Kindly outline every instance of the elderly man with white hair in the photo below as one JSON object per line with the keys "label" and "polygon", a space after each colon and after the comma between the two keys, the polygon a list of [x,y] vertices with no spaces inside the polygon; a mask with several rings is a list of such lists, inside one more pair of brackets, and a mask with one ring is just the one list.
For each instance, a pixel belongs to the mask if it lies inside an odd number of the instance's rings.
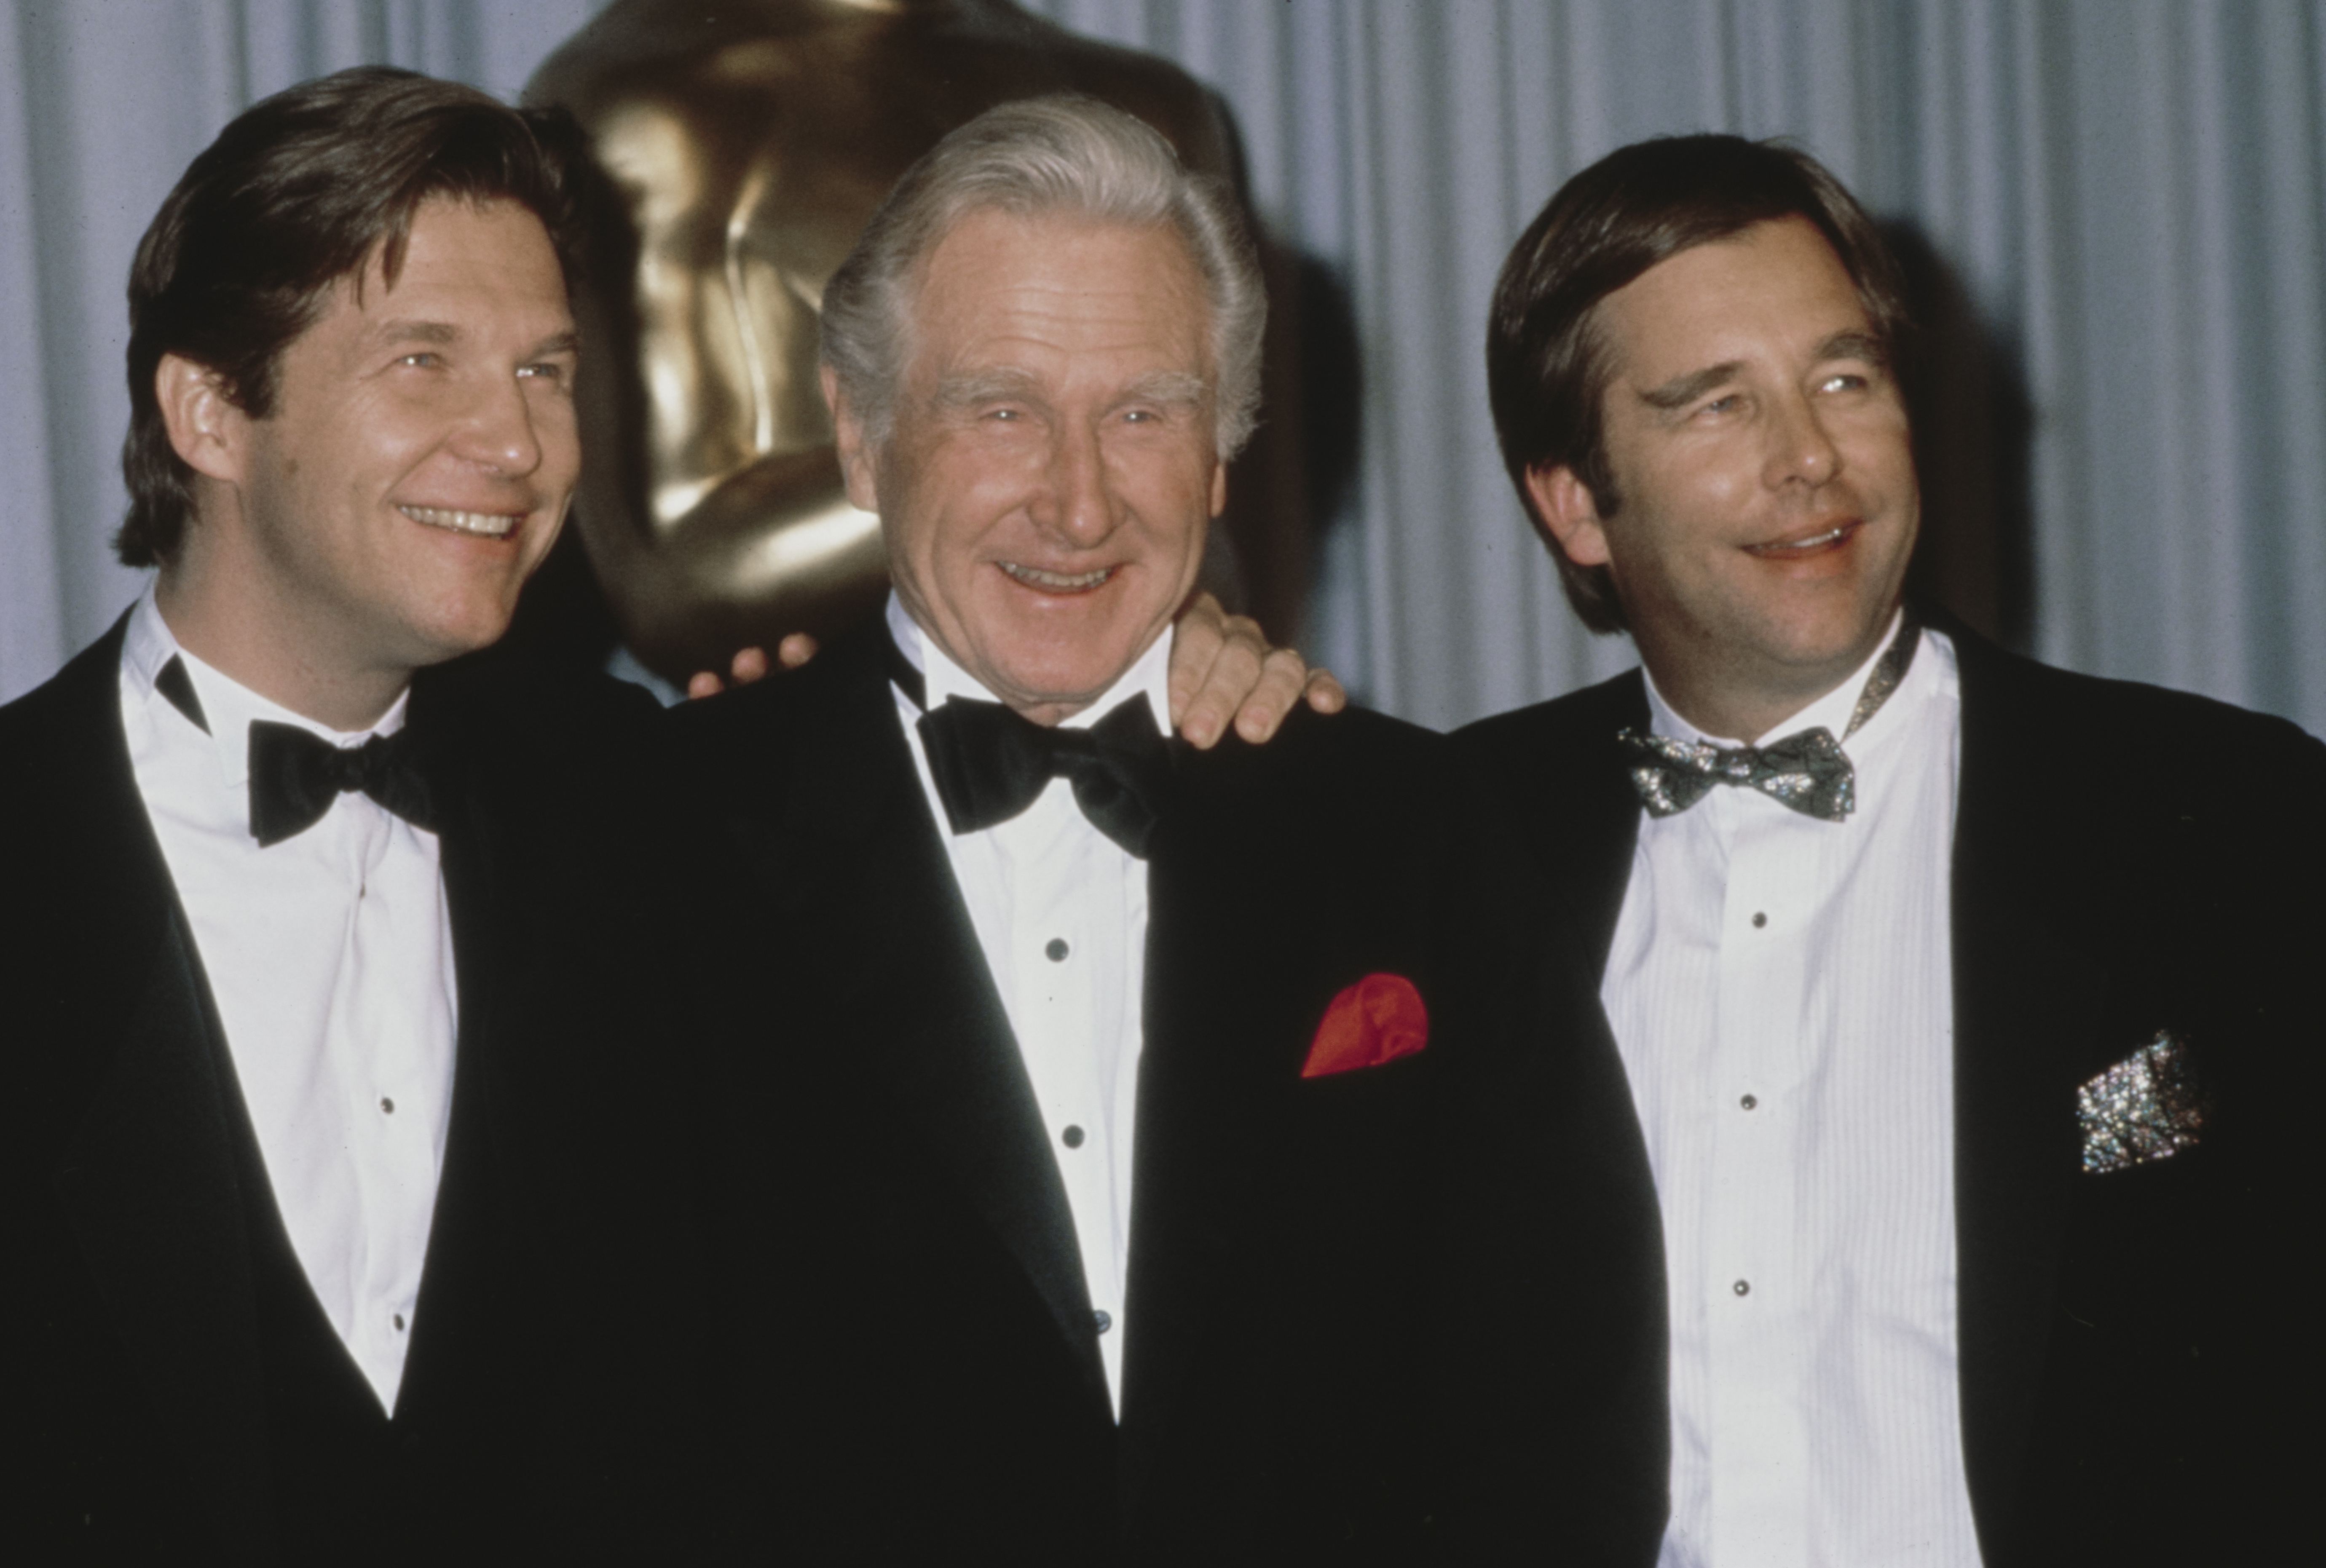
{"label": "elderly man with white hair", "polygon": [[722,1099],[739,1217],[782,1216],[783,1245],[737,1235],[748,1343],[739,1383],[766,1417],[768,1466],[812,1505],[773,1524],[818,1549],[906,1561],[1405,1561],[1424,1510],[1393,1456],[1413,1429],[1418,1183],[1406,1170],[1430,1063],[1416,794],[1436,738],[1376,715],[1295,712],[1274,741],[1196,752],[1167,736],[1166,661],[1235,448],[1253,423],[1263,295],[1251,246],[1224,190],[1186,172],[1155,131],[1094,101],[1059,97],[1001,107],[957,131],[905,175],[825,293],[823,370],[851,500],[879,515],[895,587],[886,615],[797,673],[677,714],[681,759],[740,896],[718,932],[748,978],[777,953],[799,984],[739,986],[729,1024],[744,1077]]}

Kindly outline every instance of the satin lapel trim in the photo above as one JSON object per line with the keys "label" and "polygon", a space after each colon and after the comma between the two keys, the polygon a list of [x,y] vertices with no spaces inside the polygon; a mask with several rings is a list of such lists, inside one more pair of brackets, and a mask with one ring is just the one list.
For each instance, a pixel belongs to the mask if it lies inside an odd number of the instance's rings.
{"label": "satin lapel trim", "polygon": [[92,844],[94,888],[81,903],[120,923],[113,931],[88,933],[139,956],[121,971],[134,977],[118,1026],[86,1041],[112,1062],[52,1177],[119,1340],[183,1433],[178,1450],[210,1513],[210,1525],[240,1559],[264,1556],[270,1517],[263,1381],[246,1206],[237,1173],[230,1085],[216,1071],[223,1046],[203,974],[135,781],[117,714],[118,626],[92,661],[75,709],[90,714],[93,728],[54,758],[68,816],[60,834]]}
{"label": "satin lapel trim", "polygon": [[1509,825],[1514,836],[1512,885],[1524,890],[1510,911],[1521,948],[1515,957],[1531,970],[1550,959],[1583,962],[1594,997],[1602,981],[1635,855],[1641,806],[1615,741],[1618,729],[1647,723],[1648,711],[1642,676],[1634,673],[1555,705],[1557,722],[1542,722],[1540,709],[1497,724],[1520,723],[1514,740],[1495,745],[1486,772],[1496,798],[1486,809]]}
{"label": "satin lapel trim", "polygon": [[[1270,1060],[1268,1052],[1219,1048],[1261,1042],[1191,1037],[1175,1024],[1219,977],[1204,972],[1202,927],[1206,910],[1225,886],[1197,849],[1185,849],[1188,832],[1202,832],[1202,817],[1178,814],[1162,820],[1148,862],[1149,891],[1135,1140],[1131,1246],[1128,1279],[1122,1411],[1124,1425],[1149,1434],[1169,1430],[1169,1400],[1186,1381],[1162,1355],[1202,1343],[1215,1302],[1238,1288],[1233,1268],[1241,1227],[1250,1220],[1253,1155],[1266,1146],[1267,1122],[1298,1068],[1298,1060]],[[1182,765],[1203,767],[1200,756]]]}
{"label": "satin lapel trim", "polygon": [[[849,1051],[877,1063],[916,1136],[1007,1248],[1049,1311],[1096,1399],[1108,1399],[1071,1210],[1025,1067],[898,724],[875,642],[852,651],[828,736],[819,738],[792,825],[829,823],[804,863],[797,894],[825,907],[803,906],[794,928],[817,932],[828,948],[807,972],[833,976],[842,988],[833,1016]],[[918,966],[917,975],[899,974],[898,965]]]}
{"label": "satin lapel trim", "polygon": [[[1952,873],[1958,1382],[1967,1472],[1976,1516],[1987,1540],[2014,1507],[2055,1305],[2061,1229],[2079,1155],[2073,1099],[2082,1034],[2098,1015],[2106,969],[2078,944],[2079,924],[2058,901],[2072,895],[2072,876],[2057,870],[2058,840],[2010,787],[2043,752],[2043,721],[1996,651],[1955,631],[1962,683],[1961,756]],[[1993,759],[2020,757],[2009,769]]]}
{"label": "satin lapel trim", "polygon": [[484,1185],[495,1164],[487,1129],[507,1125],[490,1109],[499,1072],[494,1051],[495,1015],[506,959],[491,940],[498,928],[490,904],[496,886],[492,842],[484,818],[461,775],[449,788],[452,799],[440,804],[439,862],[452,937],[457,1016],[451,1114],[406,1363],[392,1416],[401,1425],[411,1425],[461,1402],[462,1394],[485,1383],[492,1369],[479,1362],[491,1351],[475,1340],[487,1304],[473,1299],[488,1286],[473,1272],[494,1241],[479,1232],[492,1219]]}
{"label": "satin lapel trim", "polygon": [[1551,835],[1563,845],[1572,870],[1551,883],[1574,887],[1574,898],[1554,900],[1558,914],[1572,921],[1573,951],[1585,955],[1595,994],[1603,980],[1614,932],[1626,895],[1638,840],[1641,804],[1616,746],[1616,732],[1626,726],[1642,727],[1649,721],[1644,690],[1636,674],[1610,705],[1602,733],[1590,736],[1581,766],[1553,756],[1540,759],[1547,769],[1573,765],[1574,796],[1538,819],[1546,838],[1538,840],[1538,855],[1552,859]]}

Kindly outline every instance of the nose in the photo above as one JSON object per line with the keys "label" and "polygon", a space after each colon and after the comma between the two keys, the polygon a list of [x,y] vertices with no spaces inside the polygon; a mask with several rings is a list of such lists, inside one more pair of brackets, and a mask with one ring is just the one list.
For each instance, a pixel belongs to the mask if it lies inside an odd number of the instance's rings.
{"label": "nose", "polygon": [[1062,422],[1051,441],[1040,493],[1033,510],[1033,521],[1073,549],[1089,549],[1102,543],[1113,532],[1120,521],[1098,431],[1085,422]]}
{"label": "nose", "polygon": [[1770,422],[1768,457],[1763,480],[1773,489],[1797,480],[1813,489],[1833,479],[1841,469],[1841,455],[1813,401],[1798,394],[1775,400]]}
{"label": "nose", "polygon": [[477,390],[456,434],[454,450],[464,459],[510,478],[531,475],[543,462],[544,446],[532,405],[526,395],[525,385],[515,377],[495,377]]}

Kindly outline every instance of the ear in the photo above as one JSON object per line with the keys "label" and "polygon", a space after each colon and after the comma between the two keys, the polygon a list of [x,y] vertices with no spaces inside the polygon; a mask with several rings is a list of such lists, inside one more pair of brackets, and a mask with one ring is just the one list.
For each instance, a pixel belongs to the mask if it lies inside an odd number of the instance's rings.
{"label": "ear", "polygon": [[1223,462],[1215,462],[1210,486],[1208,503],[1210,517],[1216,520],[1223,512],[1227,498],[1227,465]]}
{"label": "ear", "polygon": [[1610,558],[1604,528],[1593,495],[1570,467],[1562,464],[1546,468],[1530,468],[1526,472],[1526,488],[1539,517],[1566,556],[1578,567],[1589,568],[1606,564]]}
{"label": "ear", "polygon": [[827,365],[820,368],[821,386],[833,420],[837,448],[848,499],[851,505],[867,513],[879,513],[876,481],[877,454],[866,441],[862,425],[839,385],[834,370]]}
{"label": "ear", "polygon": [[235,485],[244,478],[247,432],[250,417],[230,402],[218,372],[179,355],[164,354],[155,370],[155,394],[173,450],[198,474]]}

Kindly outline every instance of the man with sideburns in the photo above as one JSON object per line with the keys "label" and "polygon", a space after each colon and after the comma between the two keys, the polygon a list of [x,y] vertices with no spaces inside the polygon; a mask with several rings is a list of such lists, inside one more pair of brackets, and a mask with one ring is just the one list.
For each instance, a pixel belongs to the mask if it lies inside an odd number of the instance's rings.
{"label": "man with sideburns", "polygon": [[[712,1416],[730,1379],[710,1358],[696,1152],[705,1116],[701,1059],[656,979],[681,960],[656,934],[673,923],[631,758],[652,751],[659,710],[636,689],[534,670],[493,645],[564,518],[580,463],[571,390],[580,351],[568,303],[578,138],[564,119],[405,72],[366,68],[292,88],[238,116],[191,165],[141,243],[130,285],[127,563],[159,567],[151,587],[108,635],[0,717],[6,908],[0,946],[19,1118],[0,1166],[7,1476],[0,1484],[0,1538],[48,1560],[391,1561],[698,1554],[738,1489]],[[1228,673],[1231,710],[1257,663],[1247,649]]]}
{"label": "man with sideburns", "polygon": [[[823,296],[823,374],[851,501],[879,515],[895,590],[884,616],[798,673],[680,711],[680,764],[742,892],[728,924],[739,950],[791,953],[804,979],[780,998],[739,994],[729,1056],[761,1066],[729,1096],[741,1212],[806,1206],[831,1220],[816,1247],[851,1285],[844,1313],[785,1327],[828,1349],[822,1371],[771,1354],[765,1406],[800,1414],[813,1442],[769,1433],[851,1527],[802,1544],[870,1561],[1407,1562],[1420,1547],[1419,1466],[1393,1461],[1416,1431],[1416,1146],[1431,1022],[1415,940],[1423,894],[1417,790],[1435,738],[1373,714],[1293,715],[1274,742],[1196,754],[1165,738],[1162,670],[1233,452],[1252,422],[1263,296],[1251,246],[1226,191],[1186,172],[1153,129],[1095,101],[1067,96],[1001,106],[954,132],[902,177]],[[741,1300],[781,1301],[781,1259],[746,1256]]]}
{"label": "man with sideburns", "polygon": [[[1523,235],[1503,269],[1488,331],[1492,401],[1506,463],[1586,623],[1634,638],[1641,671],[1462,732],[1452,746],[1512,863],[1493,913],[1512,968],[1553,980],[1508,989],[1501,1053],[1449,1090],[1472,1128],[1479,1235],[1521,1237],[1549,1206],[1536,1081],[1558,1053],[1628,1085],[1636,1122],[1609,1146],[1608,1199],[1657,1235],[1666,1350],[1608,1443],[1668,1445],[1670,1494],[1610,1495],[1596,1523],[1665,1565],[2274,1562],[2299,1542],[2294,1503],[2316,1449],[2286,1419],[2315,1401],[2302,1247],[2317,1187],[2306,1130],[2322,1032],[2314,987],[2298,979],[2319,949],[2326,747],[2289,724],[2187,695],[2051,670],[1999,649],[1904,589],[1920,508],[1902,374],[1912,347],[1894,264],[1862,209],[1813,159],[1782,145],[1696,135],[1627,146],[1571,180]],[[1533,1418],[1541,1375],[1507,1362],[1504,1407],[1475,1429],[1482,1473],[1522,1476],[1553,1440]],[[1490,1319],[1521,1321],[1563,1285],[1558,1257],[1518,1248],[1516,1266],[1476,1269],[1475,1302]],[[1464,1526],[1503,1554],[1563,1533],[1482,1481]]]}
{"label": "man with sideburns", "polygon": [[[510,704],[472,671],[419,673],[495,641],[563,520],[580,460],[570,397],[577,355],[563,261],[573,237],[560,127],[462,87],[368,70],[295,87],[238,117],[190,168],[143,240],[131,279],[129,491],[122,559],[160,572],[112,632],[0,717],[10,837],[5,853],[10,1042],[25,1119],[6,1150],[8,1473],[0,1535],[49,1560],[368,1561],[573,1540],[566,1523],[621,1517],[632,1488],[678,1482],[629,1432],[685,1427],[683,1365],[661,1387],[617,1347],[600,1359],[586,1320],[601,1312],[652,1323],[684,1277],[661,1239],[685,1219],[597,1159],[601,1035],[563,1037],[517,879],[580,791],[520,763],[528,747],[613,745],[639,716],[606,689]],[[621,1126],[657,1148],[667,1124],[649,1090]]]}

